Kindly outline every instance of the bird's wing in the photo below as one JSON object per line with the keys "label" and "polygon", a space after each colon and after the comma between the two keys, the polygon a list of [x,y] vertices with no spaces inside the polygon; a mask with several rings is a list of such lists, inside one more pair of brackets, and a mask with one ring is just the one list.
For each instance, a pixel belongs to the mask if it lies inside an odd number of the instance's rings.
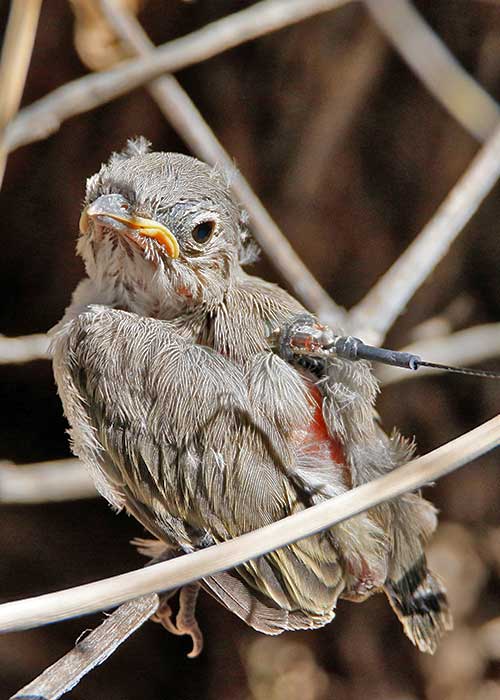
{"label": "bird's wing", "polygon": [[[304,507],[301,496],[290,478],[295,458],[279,427],[254,412],[244,371],[211,349],[192,344],[175,333],[169,323],[103,307],[91,307],[60,330],[54,344],[54,362],[56,378],[68,418],[75,452],[102,476],[103,490],[118,505],[124,505],[153,533],[187,551],[237,536],[272,522]],[[259,629],[276,633],[287,628],[320,626],[331,619],[337,598],[343,587],[342,571],[334,544],[328,537],[316,536],[239,567],[236,574],[232,573],[206,579],[206,585],[225,605]]]}

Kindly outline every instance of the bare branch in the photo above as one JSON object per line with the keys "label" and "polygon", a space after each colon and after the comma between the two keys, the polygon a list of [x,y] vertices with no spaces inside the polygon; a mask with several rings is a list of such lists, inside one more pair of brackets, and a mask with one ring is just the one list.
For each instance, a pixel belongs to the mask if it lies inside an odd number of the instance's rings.
{"label": "bare branch", "polygon": [[15,465],[0,462],[0,504],[31,504],[79,499],[95,497],[97,495],[94,484],[87,471],[79,460],[75,459],[49,461],[40,463],[23,465]]}
{"label": "bare branch", "polygon": [[[213,164],[218,164],[231,174],[231,188],[249,213],[252,222],[255,237],[275,266],[305,304],[326,322],[335,325],[340,323],[345,313],[333,301],[305,266],[242,174],[235,170],[233,161],[223,147],[190,98],[173,76],[162,76],[151,83],[148,88],[163,113],[178,133],[198,156]],[[142,56],[147,56],[154,52],[154,46],[133,14],[112,0],[101,0],[101,7],[111,26],[131,50]]]}
{"label": "bare branch", "polygon": [[77,642],[73,649],[47,669],[39,676],[15,694],[10,700],[56,700],[76,686],[85,675],[106,660],[117,648],[121,644],[156,612],[160,601],[156,594],[150,594],[139,599],[126,603],[121,606],[96,629],[87,636]]}
{"label": "bare branch", "polygon": [[472,317],[476,310],[476,302],[470,294],[463,292],[451,300],[444,308],[439,310],[435,315],[421,322],[410,331],[410,342],[414,343],[423,342],[431,338],[446,337],[453,332],[467,327],[467,323]]}
{"label": "bare branch", "polygon": [[448,195],[431,220],[412,243],[356,307],[349,314],[350,327],[355,329],[367,343],[379,344],[413,295],[447,252],[451,244],[464,227],[495,184],[500,174],[500,127],[493,135],[476,156],[464,174]]}
{"label": "bare branch", "polygon": [[66,84],[21,111],[15,120],[10,124],[6,134],[6,140],[9,151],[45,137],[58,130],[62,122],[71,117],[88,111],[132,90],[166,72],[174,72],[189,65],[205,60],[243,43],[345,4],[350,0],[262,0],[241,11],[207,25],[201,29],[179,39],[166,43],[146,58],[125,62],[113,70],[84,77]]}
{"label": "bare branch", "polygon": [[448,443],[423,457],[416,459],[384,476],[329,500],[255,531],[226,542],[165,562],[89,584],[28,599],[6,603],[0,606],[0,631],[20,630],[112,607],[123,602],[152,592],[176,588],[222,570],[230,569],[244,562],[318,532],[378,504],[408,491],[412,491],[455,470],[500,444],[500,415],[475,429]]}
{"label": "bare branch", "polygon": [[490,137],[500,121],[500,108],[494,100],[463,68],[408,0],[364,0],[373,18],[388,37],[406,62],[419,77],[433,95],[463,127],[477,139],[483,141]]}
{"label": "bare branch", "polygon": [[11,337],[0,336],[0,365],[5,364],[20,364],[42,359],[48,359],[48,354],[49,338],[44,334],[34,334],[29,336]]}
{"label": "bare branch", "polygon": [[0,187],[3,179],[8,151],[4,138],[6,127],[18,110],[24,88],[36,33],[41,6],[41,0],[13,0],[11,7],[2,51],[0,67]]}
{"label": "bare branch", "polygon": [[[500,357],[500,322],[472,327],[447,336],[437,337],[412,344],[402,349],[405,351],[421,355],[424,360],[457,366],[466,366],[496,357]],[[395,368],[387,366],[382,366],[377,373],[383,385],[394,383],[421,376],[440,373],[439,370],[422,367],[417,372],[399,371]]]}
{"label": "bare branch", "polygon": [[367,22],[352,40],[347,51],[342,47],[339,57],[334,56],[335,70],[330,71],[327,83],[323,86],[321,102],[308,116],[308,122],[297,146],[296,153],[287,174],[284,188],[291,199],[298,198],[307,201],[308,197],[314,197],[325,179],[325,175],[332,167],[338,151],[344,143],[346,135],[353,124],[369,94],[374,91],[378,79],[381,74],[388,51],[387,45],[377,28],[371,22]]}

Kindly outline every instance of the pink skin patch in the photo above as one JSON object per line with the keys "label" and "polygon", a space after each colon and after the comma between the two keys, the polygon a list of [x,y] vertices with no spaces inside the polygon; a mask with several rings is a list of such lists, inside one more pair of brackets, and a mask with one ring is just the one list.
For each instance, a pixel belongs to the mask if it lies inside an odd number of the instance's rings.
{"label": "pink skin patch", "polygon": [[322,411],[322,404],[323,398],[318,388],[314,385],[310,385],[308,388],[315,407],[313,420],[309,428],[308,432],[315,442],[324,442],[328,443],[330,455],[333,462],[344,466],[344,475],[347,479],[349,488],[352,486],[350,474],[347,466],[342,443],[338,438],[331,436],[325,423]]}

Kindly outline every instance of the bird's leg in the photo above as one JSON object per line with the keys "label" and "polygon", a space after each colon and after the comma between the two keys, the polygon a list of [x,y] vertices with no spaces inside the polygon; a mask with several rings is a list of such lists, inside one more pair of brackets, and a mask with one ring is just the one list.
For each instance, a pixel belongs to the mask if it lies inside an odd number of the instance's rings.
{"label": "bird's leg", "polygon": [[[131,542],[133,543],[141,554],[152,557],[146,565],[147,566],[171,559],[178,556],[178,551],[174,546],[166,544],[159,540],[148,540],[137,538]],[[174,634],[181,634],[172,620],[172,616],[173,612],[168,601],[178,592],[177,588],[160,595],[160,603],[158,609],[151,618],[152,621],[160,623],[165,629]]]}
{"label": "bird's leg", "polygon": [[203,648],[203,636],[196,619],[195,613],[197,600],[200,588],[199,582],[194,582],[182,587],[179,597],[179,610],[176,619],[177,634],[188,634],[191,636],[193,647],[191,651],[188,655],[189,658],[195,658],[200,654]]}
{"label": "bird's leg", "polygon": [[[142,555],[150,557],[150,561],[145,566],[149,566],[178,556],[177,548],[158,539],[149,539],[135,538],[132,543]],[[172,620],[172,616],[173,612],[168,601],[177,593],[178,589],[176,588],[159,596],[160,602],[158,609],[151,617],[152,621],[162,624],[163,627],[173,634],[181,634]]]}
{"label": "bird's leg", "polygon": [[170,632],[175,635],[190,635],[194,646],[188,656],[190,658],[195,658],[200,654],[203,648],[203,636],[196,619],[195,612],[197,599],[200,588],[200,584],[196,582],[185,585],[180,589],[179,600],[179,609],[176,617],[175,624],[172,620],[172,610],[168,601],[178,590],[169,591],[160,598],[160,605],[156,613],[152,616],[152,620],[161,624]]}
{"label": "bird's leg", "polygon": [[[200,654],[203,648],[203,636],[195,617],[196,604],[201,584],[194,582],[181,587],[179,595],[179,609],[174,623],[172,619],[173,612],[169,602],[179,589],[174,589],[165,593],[160,596],[160,605],[150,620],[160,623],[166,630],[175,635],[190,635],[194,646],[187,657],[194,658]],[[159,540],[145,540],[137,538],[132,543],[137,547],[139,552],[152,558],[148,565],[166,561],[181,554],[175,546],[166,544]]]}
{"label": "bird's leg", "polygon": [[168,601],[176,594],[178,589],[166,592],[160,596],[160,603],[158,609],[150,619],[155,622],[159,623],[168,631],[173,634],[177,635],[184,634],[181,631],[180,633],[172,619],[173,612]]}
{"label": "bird's leg", "polygon": [[301,314],[292,319],[291,321],[274,331],[269,339],[271,344],[280,357],[289,362],[293,362],[297,360],[297,355],[305,356],[312,355],[317,355],[322,349],[331,331],[325,326],[321,324],[312,316],[308,314]]}
{"label": "bird's leg", "polygon": [[308,371],[317,379],[323,379],[325,372],[326,356],[324,352],[325,345],[331,341],[332,331],[327,327],[321,324],[312,316],[308,314],[303,314],[294,318],[288,323],[274,331],[268,339],[272,348],[284,361]]}

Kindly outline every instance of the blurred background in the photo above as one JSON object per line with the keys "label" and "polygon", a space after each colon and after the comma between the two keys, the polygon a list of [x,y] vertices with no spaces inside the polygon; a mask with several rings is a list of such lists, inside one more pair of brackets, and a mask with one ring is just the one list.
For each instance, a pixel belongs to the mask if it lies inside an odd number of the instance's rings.
{"label": "blurred background", "polygon": [[[364,8],[355,3],[264,37],[180,72],[177,76],[275,218],[294,247],[337,303],[350,307],[361,298],[418,233],[468,165],[479,146],[432,97],[392,49]],[[457,629],[446,637],[434,658],[422,656],[407,640],[383,595],[359,605],[341,601],[335,622],[321,630],[265,639],[203,594],[198,604],[198,619],[205,636],[205,651],[196,661],[185,658],[191,643],[149,622],[68,695],[72,698],[206,700],[324,700],[398,699],[489,700],[500,698],[500,507],[499,455],[496,451],[426,490],[441,512],[441,525],[429,551],[433,566],[447,581]],[[10,336],[44,332],[58,321],[84,269],[74,250],[85,179],[132,135],[144,134],[158,150],[188,151],[169,126],[148,94],[141,88],[98,109],[65,122],[55,136],[15,151],[9,159],[1,196],[0,333]],[[0,592],[2,600],[11,600],[117,574],[144,564],[128,540],[144,534],[134,519],[114,514],[103,500],[97,499],[39,506],[2,506],[0,513]],[[500,201],[496,187],[391,332],[385,345],[400,347],[438,328],[455,330],[500,319]],[[405,435],[414,436],[422,454],[499,413],[498,382],[451,375],[397,382],[383,390],[378,406],[386,430],[397,425]],[[25,463],[69,456],[65,424],[48,361],[0,367],[0,459]],[[44,2],[23,101],[25,105],[88,71],[86,64],[107,63],[97,50],[103,40],[86,31],[86,2],[74,2],[79,19],[75,50],[75,16],[68,1]],[[482,0],[436,0],[414,4],[460,62],[493,96],[500,99],[500,3]],[[70,648],[83,630],[97,626],[102,614],[0,638],[0,695],[6,698]],[[162,43],[251,4],[243,0],[196,1],[143,0],[139,17],[155,44]],[[264,255],[253,272],[283,284]],[[10,3],[0,4],[0,24],[4,28]],[[499,361],[483,363],[484,367],[498,370]]]}

